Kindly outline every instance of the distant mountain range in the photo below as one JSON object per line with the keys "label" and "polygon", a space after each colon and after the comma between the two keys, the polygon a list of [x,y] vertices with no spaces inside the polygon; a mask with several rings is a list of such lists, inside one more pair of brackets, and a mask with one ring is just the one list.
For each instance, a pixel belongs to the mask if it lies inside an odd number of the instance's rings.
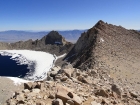
{"label": "distant mountain range", "polygon": [[[34,40],[39,39],[48,34],[50,31],[42,31],[38,32],[24,31],[10,30],[8,31],[1,31],[0,34],[0,42],[11,42],[9,43],[14,42],[16,42],[21,40],[23,41],[27,40],[32,39]],[[62,36],[66,38],[66,40],[73,42],[76,42],[79,37],[81,34],[82,33],[88,30],[86,30],[86,29],[84,30],[72,30],[58,31]]]}

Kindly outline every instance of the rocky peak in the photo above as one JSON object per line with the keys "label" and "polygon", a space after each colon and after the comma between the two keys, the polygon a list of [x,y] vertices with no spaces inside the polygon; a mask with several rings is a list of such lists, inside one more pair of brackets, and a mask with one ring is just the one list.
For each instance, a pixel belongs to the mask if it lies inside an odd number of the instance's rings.
{"label": "rocky peak", "polygon": [[[125,55],[126,53],[124,52],[132,52],[127,50],[131,49],[140,49],[140,48],[136,47],[139,43],[139,34],[134,31],[125,29],[125,28],[106,23],[101,20],[100,20],[90,29],[86,32],[82,33],[80,38],[78,40],[71,52],[66,56],[70,58],[69,59],[68,61],[74,64],[74,67],[77,67],[82,66],[82,69],[84,64],[85,68],[92,68],[99,59],[106,55],[111,56],[112,56],[112,52],[120,52],[124,54]],[[129,49],[128,48],[129,46]]]}
{"label": "rocky peak", "polygon": [[106,24],[104,21],[100,20],[95,24],[94,28],[95,27],[97,27],[102,26]]}
{"label": "rocky peak", "polygon": [[140,66],[138,63],[140,60],[140,35],[137,31],[133,30],[128,30],[124,28],[123,27],[105,23],[102,21],[98,21],[97,24],[86,32],[82,34],[81,35],[77,42],[71,51],[66,57],[68,61],[69,62],[76,68],[82,69],[83,70],[87,70],[88,68],[93,69],[97,69],[98,72],[102,71],[109,72],[110,76],[115,80],[115,82],[119,83],[122,85],[126,83],[127,83],[127,86],[132,87],[130,88],[135,89],[138,93],[140,85],[138,84],[140,80],[140,76],[137,74],[140,73]]}
{"label": "rocky peak", "polygon": [[61,36],[57,31],[51,31],[49,34],[42,38],[45,38],[45,44],[52,44],[65,45],[67,42],[63,36],[62,38],[62,34]]}

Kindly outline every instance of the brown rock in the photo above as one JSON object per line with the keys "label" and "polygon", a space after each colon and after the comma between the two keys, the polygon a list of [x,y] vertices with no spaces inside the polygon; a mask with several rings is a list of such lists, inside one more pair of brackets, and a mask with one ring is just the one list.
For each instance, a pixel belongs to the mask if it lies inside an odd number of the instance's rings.
{"label": "brown rock", "polygon": [[138,96],[138,94],[136,92],[132,91],[130,91],[130,95],[135,98],[139,97]]}
{"label": "brown rock", "polygon": [[61,79],[61,81],[65,81],[69,78],[67,76],[63,76]]}
{"label": "brown rock", "polygon": [[72,100],[68,100],[67,103],[69,105],[74,105],[74,102]]}
{"label": "brown rock", "polygon": [[54,100],[53,99],[52,105],[64,105],[62,100],[58,98]]}
{"label": "brown rock", "polygon": [[43,102],[37,102],[36,105],[47,105]]}
{"label": "brown rock", "polygon": [[65,73],[67,77],[71,77],[74,70],[72,67],[72,69],[70,68],[68,69],[62,69],[58,72],[61,74],[61,73]]}
{"label": "brown rock", "polygon": [[116,92],[120,97],[121,95],[121,91],[120,87],[114,84],[113,83],[111,90],[112,88],[112,91]]}
{"label": "brown rock", "polygon": [[32,97],[36,97],[36,93],[31,92],[31,93],[26,94],[26,96],[28,100],[32,99]]}
{"label": "brown rock", "polygon": [[65,104],[69,98],[70,99],[71,98],[67,95],[69,91],[70,93],[72,90],[66,87],[62,86],[58,86],[57,89],[56,98],[58,98],[62,99]]}
{"label": "brown rock", "polygon": [[73,93],[72,90],[66,87],[62,86],[58,86],[57,89],[56,98],[58,98],[62,99],[65,104],[68,100],[72,100],[75,104],[76,105],[81,105],[82,101],[81,101],[80,97]]}
{"label": "brown rock", "polygon": [[135,99],[140,103],[140,98]]}
{"label": "brown rock", "polygon": [[93,82],[88,78],[86,78],[82,76],[78,76],[78,78],[77,79],[83,83],[86,83],[91,84]]}
{"label": "brown rock", "polygon": [[108,97],[108,96],[107,92],[103,89],[100,89],[96,91],[95,94],[96,95],[104,97]]}
{"label": "brown rock", "polygon": [[80,76],[80,70],[78,69],[74,69],[73,74],[72,72],[72,77],[77,78],[75,77]]}
{"label": "brown rock", "polygon": [[58,74],[55,76],[55,80],[59,80],[63,77],[62,74]]}
{"label": "brown rock", "polygon": [[55,94],[50,93],[48,97],[48,98],[53,99],[55,98]]}
{"label": "brown rock", "polygon": [[24,83],[24,89],[26,89],[31,90],[32,88],[32,82],[27,82],[29,83]]}

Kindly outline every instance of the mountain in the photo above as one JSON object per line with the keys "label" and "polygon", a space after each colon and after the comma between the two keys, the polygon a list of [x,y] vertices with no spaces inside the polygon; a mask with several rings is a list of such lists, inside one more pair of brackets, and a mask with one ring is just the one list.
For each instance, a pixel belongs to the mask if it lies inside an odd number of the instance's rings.
{"label": "mountain", "polygon": [[84,69],[82,70],[90,69],[94,69],[98,70],[98,72],[102,71],[107,72],[109,72],[110,76],[117,82],[122,80],[123,85],[126,84],[134,89],[138,91],[140,86],[139,84],[140,78],[139,73],[140,75],[140,33],[134,30],[128,30],[120,26],[116,26],[111,24],[106,23],[100,20],[100,21],[96,23],[93,27],[86,32],[82,33],[76,44],[65,58],[65,60],[66,60],[72,64],[75,68]]}
{"label": "mountain", "polygon": [[[24,31],[10,30],[8,31],[1,31],[0,34],[0,42],[16,42],[22,40],[20,41],[25,41],[29,39],[36,40],[36,39],[40,39],[45,35],[49,33],[51,31],[44,31],[36,32]],[[82,32],[87,31],[85,30],[68,30],[64,31],[58,31],[62,36],[63,34],[63,38],[64,36],[68,41],[75,42],[76,42]]]}
{"label": "mountain", "polygon": [[67,39],[68,41],[73,42],[75,43],[78,39],[80,37],[81,33],[88,31],[86,30],[68,30],[64,31],[58,31],[61,35]]}
{"label": "mountain", "polygon": [[38,39],[33,41],[34,40],[30,39],[26,41],[19,41],[14,43],[10,43],[0,42],[0,50],[15,49],[25,49],[32,50],[43,51],[58,55],[65,54],[63,53],[68,53],[72,47],[73,45],[72,43],[65,40],[65,38],[56,31],[51,31],[51,32],[47,34],[47,35],[43,37],[39,40]]}
{"label": "mountain", "polygon": [[[0,98],[4,103],[3,99],[6,100],[5,96],[9,95],[5,105],[28,104],[50,104],[57,105],[59,104],[64,105],[68,104],[73,105],[139,105],[140,101],[140,91],[139,93],[140,85],[140,63],[140,32],[133,30],[128,30],[120,26],[116,26],[111,24],[105,23],[104,21],[100,20],[90,29],[85,32],[83,32],[77,42],[73,44],[65,39],[60,33],[56,31],[52,31],[40,39],[35,40],[19,41],[15,43],[0,43],[0,49],[23,49],[36,50],[48,52],[52,54],[60,55],[66,53],[68,53],[62,62],[62,60],[56,61],[63,65],[60,67],[55,65],[47,74],[48,77],[43,81],[39,81],[26,83],[22,83],[22,87],[19,92],[14,92],[17,87],[12,85],[10,81],[0,76],[0,83],[2,83],[0,90],[2,94]],[[16,94],[10,98],[10,95],[14,93]],[[17,81],[17,77],[13,79]],[[10,88],[8,88],[10,84]]]}

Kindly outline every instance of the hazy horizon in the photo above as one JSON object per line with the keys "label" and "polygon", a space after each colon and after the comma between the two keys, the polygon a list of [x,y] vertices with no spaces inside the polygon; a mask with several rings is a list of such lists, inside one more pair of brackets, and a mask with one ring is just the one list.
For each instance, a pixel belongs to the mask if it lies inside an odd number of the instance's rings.
{"label": "hazy horizon", "polygon": [[0,32],[13,31],[19,31],[32,32],[44,32],[57,31],[70,31],[79,30],[77,31],[85,30],[89,30],[87,29],[74,29],[68,30],[70,29],[66,30],[4,30],[0,31]]}

